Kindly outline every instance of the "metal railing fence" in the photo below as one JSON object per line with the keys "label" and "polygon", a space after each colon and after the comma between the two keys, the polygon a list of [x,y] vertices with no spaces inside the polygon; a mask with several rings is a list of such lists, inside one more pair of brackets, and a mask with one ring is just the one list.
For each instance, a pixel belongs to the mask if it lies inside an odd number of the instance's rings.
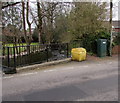
{"label": "metal railing fence", "polygon": [[3,52],[2,59],[2,65],[5,66],[10,67],[14,67],[14,68],[28,65],[40,63],[56,60],[61,60],[59,59],[67,58],[69,54],[68,52],[69,50],[68,51],[69,47],[68,49],[68,43],[63,43],[61,44],[41,44],[37,45],[23,46],[6,47],[3,47],[2,54]]}

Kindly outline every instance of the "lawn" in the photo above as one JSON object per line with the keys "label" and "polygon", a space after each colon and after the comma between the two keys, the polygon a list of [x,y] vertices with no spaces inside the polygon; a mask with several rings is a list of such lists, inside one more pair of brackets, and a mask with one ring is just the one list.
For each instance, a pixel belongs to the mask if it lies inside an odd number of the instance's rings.
{"label": "lawn", "polygon": [[[12,43],[8,43],[10,44],[5,44],[6,47],[13,47],[15,45]],[[28,44],[24,43],[20,43],[22,44],[17,44],[17,46],[26,46]],[[38,45],[40,43],[37,42],[35,43],[31,43],[31,45]]]}
{"label": "lawn", "polygon": [[[14,47],[14,44],[12,43],[8,43],[10,44],[5,44],[4,54],[6,55],[8,52],[8,51],[6,47],[10,47],[11,47],[11,48],[9,48],[9,52],[12,56],[13,52],[13,48],[12,47]],[[26,47],[21,47],[24,46],[28,45],[25,43],[20,43],[22,44],[17,44],[17,46],[22,46],[20,47],[18,47],[18,51],[19,53],[22,52],[26,51]],[[38,45],[40,43],[31,43],[31,45]],[[33,48],[32,46],[31,50]],[[16,52],[16,49],[15,50]]]}

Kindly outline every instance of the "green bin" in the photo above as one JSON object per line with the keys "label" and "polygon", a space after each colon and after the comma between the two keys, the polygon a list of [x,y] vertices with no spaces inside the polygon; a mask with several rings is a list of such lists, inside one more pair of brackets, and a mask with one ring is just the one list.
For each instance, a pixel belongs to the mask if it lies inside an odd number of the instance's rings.
{"label": "green bin", "polygon": [[97,56],[100,57],[105,57],[107,53],[107,39],[98,39],[97,44]]}

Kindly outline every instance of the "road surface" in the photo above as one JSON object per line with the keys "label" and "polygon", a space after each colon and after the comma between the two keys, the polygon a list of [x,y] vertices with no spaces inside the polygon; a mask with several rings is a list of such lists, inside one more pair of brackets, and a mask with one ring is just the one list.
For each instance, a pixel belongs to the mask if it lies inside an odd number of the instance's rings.
{"label": "road surface", "polygon": [[47,68],[43,70],[35,70],[27,72],[24,72],[12,75],[5,75],[3,78],[2,88],[3,92],[3,101],[118,101],[118,60],[119,59],[115,58],[114,59],[110,59],[98,61],[89,61],[77,62],[73,61],[65,64],[61,64],[54,66],[49,66],[47,70]]}

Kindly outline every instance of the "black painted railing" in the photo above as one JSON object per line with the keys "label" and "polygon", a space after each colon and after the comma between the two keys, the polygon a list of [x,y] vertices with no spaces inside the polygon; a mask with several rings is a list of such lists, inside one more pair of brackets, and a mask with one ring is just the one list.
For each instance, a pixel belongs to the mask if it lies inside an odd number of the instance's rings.
{"label": "black painted railing", "polygon": [[69,50],[68,51],[69,47],[68,49],[68,43],[64,43],[60,44],[41,44],[37,45],[23,46],[6,47],[3,47],[3,52],[2,61],[2,65],[6,67],[12,67],[16,69],[16,67],[19,67],[28,65],[41,63],[46,62],[57,60],[64,59],[62,58],[67,58],[69,54],[68,52]]}

